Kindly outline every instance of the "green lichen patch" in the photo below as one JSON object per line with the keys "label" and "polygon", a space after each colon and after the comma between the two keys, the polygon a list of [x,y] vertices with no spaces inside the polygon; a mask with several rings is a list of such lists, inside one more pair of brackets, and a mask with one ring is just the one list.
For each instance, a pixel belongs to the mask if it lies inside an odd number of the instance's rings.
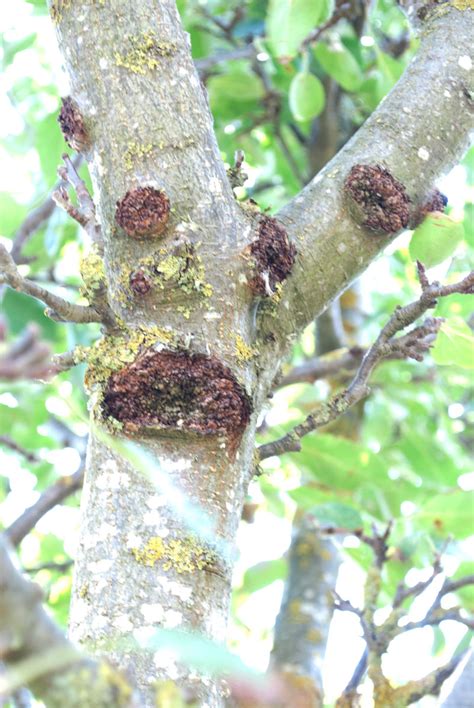
{"label": "green lichen patch", "polygon": [[177,46],[175,42],[163,42],[158,40],[152,29],[137,36],[126,36],[124,44],[130,48],[122,52],[115,52],[115,62],[117,66],[125,68],[134,73],[143,75],[158,68],[161,58],[172,55],[176,52]]}
{"label": "green lichen patch", "polygon": [[89,299],[94,299],[94,296],[106,286],[106,277],[103,258],[100,254],[96,245],[93,245],[88,254],[81,259],[80,264],[80,272],[83,283],[80,293]]}
{"label": "green lichen patch", "polygon": [[[198,294],[202,299],[211,298],[213,291],[212,286],[206,281],[204,265],[194,246],[187,244],[169,253],[166,249],[162,248],[151,256],[140,259],[132,271],[127,270],[123,272],[119,280],[120,289],[124,295],[119,297],[122,304],[126,307],[136,299],[137,292],[134,286],[134,279],[130,276],[140,273],[142,278],[151,284],[149,290],[155,293],[160,290],[165,292],[167,297],[171,300],[179,299],[179,294],[186,296],[194,296]],[[187,320],[191,312],[189,307],[180,306],[179,310]]]}
{"label": "green lichen patch", "polygon": [[148,156],[152,153],[154,147],[152,143],[141,143],[134,141],[129,141],[127,144],[127,148],[123,157],[124,165],[127,170],[131,170],[135,166],[137,162]]}
{"label": "green lichen patch", "polygon": [[[155,326],[145,327],[136,326],[133,330],[124,329],[122,333],[113,336],[106,335],[94,343],[88,350],[83,352],[83,360],[87,361],[88,367],[85,379],[86,386],[91,389],[97,384],[104,384],[112,374],[135,360],[141,351],[151,347],[157,343],[169,345],[174,343],[174,334],[169,330]],[[80,350],[77,357],[81,356]]]}
{"label": "green lichen patch", "polygon": [[215,567],[218,559],[215,551],[199,542],[195,537],[189,536],[178,539],[167,540],[157,536],[150,538],[142,548],[133,548],[132,552],[137,562],[143,565],[153,567],[159,562],[164,571],[174,570],[178,574],[190,573]]}
{"label": "green lichen patch", "polygon": [[254,347],[249,346],[244,340],[241,335],[235,334],[235,352],[238,363],[244,364],[250,361],[258,354],[258,350]]}
{"label": "green lichen patch", "polygon": [[[50,15],[52,20],[55,24],[59,24],[62,19],[64,10],[69,10],[72,6],[72,0],[52,0],[50,7]],[[107,0],[82,0],[82,4],[94,6],[95,5],[104,6]]]}

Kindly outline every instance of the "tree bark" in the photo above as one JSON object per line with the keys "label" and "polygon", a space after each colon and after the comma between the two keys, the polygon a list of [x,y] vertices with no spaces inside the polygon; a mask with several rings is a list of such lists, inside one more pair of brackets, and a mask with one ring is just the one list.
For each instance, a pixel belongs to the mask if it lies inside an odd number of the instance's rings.
{"label": "tree bark", "polygon": [[[258,237],[256,219],[235,202],[213,134],[212,119],[173,0],[90,0],[81,3],[53,2],[51,8],[73,97],[84,122],[88,140],[83,150],[90,169],[104,243],[104,260],[111,305],[125,337],[144,328],[157,327],[172,351],[188,356],[199,354],[221,363],[252,399],[253,414],[240,441],[221,434],[202,435],[178,423],[161,431],[138,425],[132,433],[104,434],[96,390],[91,399],[92,425],[82,506],[82,532],[76,563],[70,634],[83,646],[106,654],[130,674],[145,696],[146,705],[155,705],[158,678],[174,679],[201,705],[222,706],[226,687],[199,675],[147,642],[158,627],[192,631],[223,641],[231,589],[232,550],[244,495],[251,474],[256,418],[280,363],[298,331],[321,311],[389,242],[355,225],[342,203],[341,188],[353,164],[383,162],[403,182],[414,202],[423,196],[435,178],[459,159],[466,146],[471,105],[466,72],[458,58],[466,54],[471,39],[464,13],[452,8],[428,23],[418,56],[396,89],[347,146],[279,216],[297,245],[298,261],[272,317],[264,314],[248,287],[248,260],[242,252]],[[129,192],[145,186],[165,193],[171,206],[168,224],[159,241],[129,237],[116,223],[116,204]],[[183,258],[183,247],[188,259],[199,266],[191,287],[174,274],[146,298],[130,292],[130,277],[151,259]],[[207,516],[189,527],[189,499]],[[429,160],[420,157],[420,149],[427,144]],[[115,331],[104,335],[113,346]],[[152,351],[168,350],[163,341]]]}

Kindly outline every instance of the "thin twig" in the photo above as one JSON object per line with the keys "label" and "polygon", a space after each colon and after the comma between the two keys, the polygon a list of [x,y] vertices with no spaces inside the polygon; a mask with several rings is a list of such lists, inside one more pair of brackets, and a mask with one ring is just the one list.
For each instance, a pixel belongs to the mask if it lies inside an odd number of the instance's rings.
{"label": "thin twig", "polygon": [[37,455],[27,450],[17,443],[11,438],[5,435],[0,435],[0,444],[19,454],[23,457],[29,462],[35,463],[39,461]]}
{"label": "thin twig", "polygon": [[23,512],[3,533],[13,546],[18,546],[25,537],[35,526],[44,515],[53,508],[82,487],[84,476],[84,467],[82,464],[80,469],[72,475],[63,477],[58,480],[41,494],[37,502]]}
{"label": "thin twig", "polygon": [[[28,262],[32,259],[24,259],[21,254],[22,250],[26,243],[42,224],[48,220],[57,206],[51,196],[48,196],[42,204],[28,214],[18,229],[12,241],[11,255],[14,261],[18,264]],[[81,155],[76,155],[73,160],[74,169],[78,169],[81,164],[83,159]],[[61,179],[53,188],[52,193],[66,183]]]}
{"label": "thin twig", "polygon": [[332,16],[322,25],[311,31],[302,42],[300,47],[300,51],[304,51],[310,44],[317,42],[325,31],[335,25],[339,20],[348,16],[353,8],[350,2],[345,2],[338,7],[337,7]]}
{"label": "thin twig", "polygon": [[80,208],[74,206],[70,201],[69,196],[65,187],[61,186],[53,193],[52,197],[55,201],[61,207],[86,230],[92,242],[101,245],[102,239],[101,230],[96,218],[95,205],[85,183],[79,176],[74,164],[66,153],[62,155],[64,166],[58,169],[58,174],[65,183],[69,183],[75,190]]}
{"label": "thin twig", "polygon": [[21,276],[13,259],[4,246],[0,243],[0,283],[5,283],[16,290],[32,296],[43,302],[50,308],[46,313],[51,319],[64,322],[88,323],[95,322],[102,322],[103,318],[93,307],[74,304],[69,302],[45,289],[36,283]]}
{"label": "thin twig", "polygon": [[272,456],[301,449],[301,438],[318,428],[326,425],[344,413],[352,406],[369,394],[368,381],[374,369],[382,360],[395,354],[397,357],[410,358],[420,361],[432,345],[442,322],[439,318],[427,318],[422,325],[415,328],[398,339],[395,335],[410,326],[428,310],[436,305],[437,299],[456,293],[469,294],[474,292],[474,271],[457,283],[443,286],[437,282],[429,283],[423,266],[418,262],[418,269],[422,292],[419,299],[403,307],[398,307],[373,344],[366,353],[356,375],[349,386],[322,404],[301,423],[280,439],[260,446],[258,452],[260,461]]}
{"label": "thin twig", "polygon": [[46,562],[42,564],[36,566],[24,568],[24,572],[31,575],[39,572],[43,570],[50,570],[59,572],[63,573],[71,567],[74,563],[73,559],[68,559],[62,562]]}
{"label": "thin twig", "polygon": [[[50,366],[51,354],[51,350],[48,344],[41,340],[39,327],[35,323],[30,323],[25,329],[0,356],[0,379],[12,381],[19,379],[44,379],[48,374]],[[0,342],[5,335],[1,334]]]}
{"label": "thin twig", "polygon": [[256,51],[253,44],[249,44],[226,52],[222,51],[210,56],[196,59],[194,63],[199,73],[203,73],[207,72],[215,66],[222,63],[243,59],[252,59],[256,56]]}

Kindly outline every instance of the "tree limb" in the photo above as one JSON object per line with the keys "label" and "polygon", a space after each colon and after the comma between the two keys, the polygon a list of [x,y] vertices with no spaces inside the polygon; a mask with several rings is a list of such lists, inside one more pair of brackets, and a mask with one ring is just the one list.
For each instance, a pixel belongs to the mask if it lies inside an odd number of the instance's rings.
{"label": "tree limb", "polygon": [[82,488],[84,477],[84,465],[82,464],[78,471],[71,475],[62,477],[44,491],[36,502],[22,513],[3,533],[4,535],[13,546],[18,546],[25,537],[35,526],[42,517],[50,510],[59,504],[76,491]]}
{"label": "tree limb", "polygon": [[[48,220],[56,207],[55,201],[49,196],[35,209],[29,213],[18,229],[13,239],[11,251],[11,255],[14,261],[18,264],[26,262],[21,254],[23,248],[28,240],[43,223]],[[82,155],[76,155],[72,162],[75,169],[78,169],[82,161]],[[62,178],[53,188],[53,192],[66,184]]]}
{"label": "tree limb", "polygon": [[[0,379],[12,381],[22,378],[27,379],[46,378],[50,369],[51,350],[48,344],[41,340],[39,327],[31,322],[18,337],[0,353]],[[0,325],[0,343],[6,335],[4,325]]]}
{"label": "tree limb", "polygon": [[32,296],[41,301],[51,309],[47,311],[48,316],[58,321],[82,323],[101,322],[103,317],[93,307],[77,305],[69,302],[45,289],[36,283],[21,276],[13,259],[4,246],[0,244],[0,283],[5,283],[16,290]]}
{"label": "tree limb", "polygon": [[84,182],[79,176],[72,161],[67,154],[63,154],[63,159],[65,166],[59,168],[58,173],[64,183],[69,183],[75,190],[79,204],[79,208],[75,207],[70,201],[69,196],[65,187],[61,186],[53,192],[52,197],[56,204],[60,206],[75,220],[83,227],[88,234],[92,243],[102,245],[102,236],[100,227],[96,219],[96,214],[94,202]]}
{"label": "tree limb", "polygon": [[2,619],[0,630],[0,658],[7,668],[7,673],[0,676],[0,698],[4,698],[23,685],[28,685],[37,697],[43,700],[51,708],[67,705],[73,708],[82,708],[85,704],[105,708],[109,706],[126,708],[138,705],[132,688],[124,677],[102,660],[94,661],[84,656],[68,641],[43,608],[41,602],[41,590],[38,586],[22,576],[13,563],[4,539],[0,538],[0,615]]}
{"label": "tree limb", "polygon": [[419,299],[403,307],[398,307],[374,343],[366,353],[356,375],[348,388],[332,397],[328,402],[322,404],[301,423],[280,439],[260,446],[258,452],[260,461],[272,456],[301,449],[301,438],[316,429],[326,425],[340,416],[353,405],[369,394],[368,381],[374,369],[380,361],[390,356],[407,357],[420,361],[432,345],[442,320],[427,318],[422,325],[415,328],[397,339],[395,335],[412,324],[429,309],[434,307],[438,298],[455,293],[467,294],[474,292],[474,271],[457,283],[443,286],[436,282],[429,284],[423,266],[418,262],[419,279],[422,285],[422,293]]}
{"label": "tree limb", "polygon": [[348,143],[305,189],[278,213],[277,217],[284,223],[298,250],[297,262],[285,286],[282,299],[274,316],[267,318],[265,325],[286,349],[288,339],[320,313],[385,247],[395,234],[377,234],[355,223],[346,206],[344,195],[344,183],[351,169],[358,164],[370,165],[381,164],[404,185],[413,205],[420,203],[432,188],[436,180],[458,162],[467,149],[472,122],[474,85],[471,72],[466,70],[462,57],[469,57],[471,50],[474,10],[461,11],[450,5],[444,5],[442,11],[432,13],[422,29],[419,51],[396,86]]}

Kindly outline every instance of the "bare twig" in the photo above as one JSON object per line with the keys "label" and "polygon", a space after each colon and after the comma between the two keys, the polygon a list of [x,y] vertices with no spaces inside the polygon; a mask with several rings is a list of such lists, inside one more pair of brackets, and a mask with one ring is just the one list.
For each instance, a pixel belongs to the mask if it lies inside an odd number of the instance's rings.
{"label": "bare twig", "polygon": [[[28,215],[18,229],[13,239],[11,251],[11,255],[14,261],[18,264],[27,262],[31,259],[24,259],[21,254],[23,248],[29,239],[43,223],[47,221],[57,206],[51,196],[48,196],[43,203],[31,212]],[[76,155],[73,160],[74,169],[78,169],[82,161],[82,155]],[[52,190],[53,192],[65,184],[62,178]]]}
{"label": "bare twig", "polygon": [[32,575],[39,572],[43,570],[50,570],[58,572],[63,573],[71,567],[74,563],[73,559],[68,559],[62,562],[46,562],[39,565],[26,568],[23,569],[25,573]]}
{"label": "bare twig", "polygon": [[58,321],[82,323],[102,322],[102,315],[97,312],[93,307],[74,304],[69,302],[45,289],[36,283],[21,276],[13,259],[4,246],[0,244],[0,283],[5,283],[17,291],[23,292],[36,298],[46,304],[50,309],[45,312],[49,317]]}
{"label": "bare twig", "polygon": [[3,445],[11,450],[18,453],[22,456],[28,461],[34,463],[40,461],[36,454],[30,452],[14,441],[11,437],[4,435],[0,435],[0,445]]}
{"label": "bare twig", "polygon": [[398,358],[412,358],[420,362],[432,344],[443,320],[435,318],[427,318],[422,325],[415,328],[401,337],[394,336],[412,324],[428,310],[436,305],[437,299],[455,293],[468,294],[474,292],[474,271],[457,283],[443,286],[437,282],[429,283],[423,266],[418,262],[418,269],[422,292],[419,299],[403,307],[398,307],[373,344],[366,353],[356,375],[349,386],[322,404],[301,423],[280,439],[260,446],[258,450],[260,461],[272,456],[301,449],[301,438],[316,429],[326,425],[344,413],[352,406],[369,394],[368,381],[374,369],[380,361],[394,355]]}
{"label": "bare twig", "polygon": [[30,507],[3,532],[7,539],[13,546],[17,546],[34,527],[43,516],[50,510],[82,487],[84,476],[84,466],[81,466],[79,470],[73,474],[69,476],[62,477],[51,486],[43,492],[37,502]]}
{"label": "bare twig", "polygon": [[[39,327],[35,323],[30,323],[15,341],[0,354],[0,379],[12,381],[19,379],[41,379],[46,378],[50,370],[51,350],[48,344],[41,340]],[[3,325],[0,334],[0,343],[5,335]]]}
{"label": "bare twig", "polygon": [[101,245],[102,237],[100,227],[96,219],[95,205],[91,196],[84,182],[79,176],[72,161],[67,154],[63,154],[64,166],[58,169],[58,174],[65,184],[69,183],[75,190],[80,208],[74,206],[71,202],[66,188],[62,185],[52,193],[52,199],[60,206],[75,220],[86,230],[92,242]]}
{"label": "bare twig", "polygon": [[360,347],[354,347],[349,350],[343,350],[337,356],[331,357],[325,356],[312,358],[293,368],[276,382],[276,388],[280,388],[291,384],[308,382],[313,383],[314,381],[341,374],[341,373],[354,371],[360,364],[366,350]]}
{"label": "bare twig", "polygon": [[438,693],[442,684],[455,668],[461,659],[463,654],[456,655],[445,665],[420,680],[408,682],[405,686],[393,688],[383,674],[381,659],[393,639],[402,633],[423,627],[436,625],[446,620],[454,620],[474,629],[474,621],[462,615],[459,607],[445,609],[441,607],[441,599],[448,593],[468,585],[474,584],[474,574],[454,581],[445,580],[438,592],[434,601],[420,621],[403,623],[407,616],[401,605],[405,599],[419,597],[442,571],[441,560],[442,550],[435,557],[432,573],[428,579],[408,589],[403,583],[398,586],[392,605],[392,611],[383,624],[376,625],[374,618],[381,587],[382,569],[384,564],[389,561],[386,551],[391,525],[390,523],[382,535],[374,527],[372,535],[364,534],[361,530],[327,529],[329,533],[342,533],[353,534],[374,550],[374,564],[367,574],[365,586],[363,609],[359,609],[336,594],[335,609],[351,612],[359,617],[367,645],[350,681],[335,704],[339,708],[358,705],[357,689],[367,670],[374,685],[374,706],[397,705],[408,705],[425,695]]}
{"label": "bare twig", "polygon": [[255,57],[256,51],[253,44],[249,44],[226,52],[222,51],[210,56],[201,58],[195,60],[195,65],[199,73],[206,73],[215,66],[224,62],[242,59],[252,59]]}
{"label": "bare twig", "polygon": [[65,705],[77,703],[77,695],[68,697],[68,684],[72,691],[76,690],[79,675],[83,702],[90,705],[115,705],[118,684],[130,698],[122,703],[130,708],[141,704],[125,677],[120,675],[111,666],[100,660],[95,661],[84,656],[64,635],[43,608],[40,588],[22,575],[14,565],[5,539],[0,537],[0,614],[2,618],[0,629],[0,640],[1,658],[7,669],[0,677],[0,699],[6,697],[24,685],[29,685],[37,698],[42,698],[47,705],[58,700],[58,696],[62,694]]}
{"label": "bare twig", "polygon": [[317,27],[308,34],[301,44],[300,51],[304,50],[311,44],[317,42],[325,31],[335,25],[339,20],[348,16],[352,10],[352,6],[350,2],[344,2],[338,6],[332,16],[321,26]]}
{"label": "bare twig", "polygon": [[72,368],[77,365],[79,361],[76,357],[76,348],[74,350],[60,354],[54,355],[52,358],[51,363],[49,368],[49,372],[53,375],[57,374],[61,372],[66,371]]}

